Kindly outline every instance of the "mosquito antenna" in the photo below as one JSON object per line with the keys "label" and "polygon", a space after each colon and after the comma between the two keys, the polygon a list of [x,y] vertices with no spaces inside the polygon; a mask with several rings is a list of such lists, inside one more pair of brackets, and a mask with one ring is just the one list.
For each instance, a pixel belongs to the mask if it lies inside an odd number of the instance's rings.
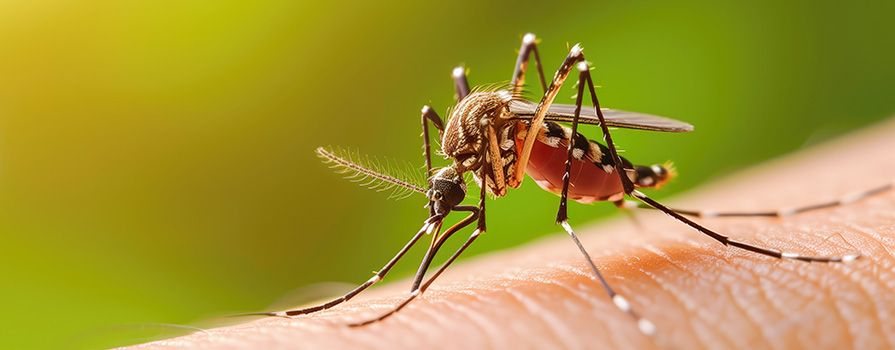
{"label": "mosquito antenna", "polygon": [[[426,189],[412,181],[406,179],[406,176],[398,177],[387,174],[383,166],[379,160],[371,160],[369,157],[353,156],[348,152],[341,150],[335,151],[322,147],[318,147],[315,152],[326,163],[331,164],[331,168],[336,169],[337,172],[347,174],[346,178],[361,183],[361,186],[368,187],[378,192],[390,189],[394,189],[394,193],[389,198],[405,198],[409,193],[416,192],[425,195]],[[353,159],[362,159],[362,161],[356,161]]]}

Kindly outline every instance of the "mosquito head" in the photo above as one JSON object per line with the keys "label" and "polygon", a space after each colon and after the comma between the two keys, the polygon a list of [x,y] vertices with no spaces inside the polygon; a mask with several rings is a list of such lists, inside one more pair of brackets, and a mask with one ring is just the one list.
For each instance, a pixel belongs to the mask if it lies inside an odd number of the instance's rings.
{"label": "mosquito head", "polygon": [[465,197],[466,193],[466,185],[462,175],[456,171],[455,167],[445,167],[440,170],[430,178],[429,184],[430,188],[427,192],[427,197],[433,203],[435,214],[447,214],[456,206],[460,204]]}

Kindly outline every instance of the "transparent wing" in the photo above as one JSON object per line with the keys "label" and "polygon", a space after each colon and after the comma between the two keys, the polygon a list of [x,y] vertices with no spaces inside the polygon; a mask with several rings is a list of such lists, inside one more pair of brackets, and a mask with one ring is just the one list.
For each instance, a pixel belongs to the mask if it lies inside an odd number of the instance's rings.
{"label": "transparent wing", "polygon": [[[667,132],[688,132],[693,130],[693,126],[687,123],[668,118],[652,115],[606,108],[601,108],[602,112],[608,126],[631,129]],[[553,104],[548,110],[545,120],[564,122],[572,122],[576,105],[558,104]],[[537,107],[536,103],[524,100],[515,100],[510,102],[510,111],[517,115],[519,119],[531,119]],[[600,121],[593,108],[582,108],[579,119],[579,123],[598,125]]]}

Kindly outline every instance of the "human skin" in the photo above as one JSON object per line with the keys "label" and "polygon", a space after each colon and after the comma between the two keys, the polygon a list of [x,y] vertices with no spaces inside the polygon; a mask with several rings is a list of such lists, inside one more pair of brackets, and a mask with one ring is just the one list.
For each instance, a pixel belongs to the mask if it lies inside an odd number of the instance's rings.
{"label": "human skin", "polygon": [[[149,347],[358,349],[435,348],[469,349],[500,348],[714,349],[729,348],[883,349],[895,347],[895,239],[895,191],[890,191],[844,206],[781,218],[696,219],[707,226],[732,237],[786,251],[822,255],[863,254],[856,262],[827,264],[775,259],[728,247],[658,212],[638,212],[639,227],[624,219],[578,228],[583,242],[610,283],[629,300],[633,308],[652,321],[658,329],[654,339],[641,334],[631,317],[617,309],[594,279],[571,240],[559,234],[532,244],[459,263],[453,266],[418,299],[396,315],[380,323],[353,329],[345,325],[379,315],[407,295],[408,281],[398,281],[373,290],[331,310],[291,319],[272,317],[143,345]],[[704,187],[686,197],[665,201],[669,205],[685,208],[727,210],[776,209],[829,200],[895,180],[895,119],[826,144],[777,160]],[[494,227],[480,239],[499,239],[500,228]],[[581,209],[571,208],[572,219]]]}

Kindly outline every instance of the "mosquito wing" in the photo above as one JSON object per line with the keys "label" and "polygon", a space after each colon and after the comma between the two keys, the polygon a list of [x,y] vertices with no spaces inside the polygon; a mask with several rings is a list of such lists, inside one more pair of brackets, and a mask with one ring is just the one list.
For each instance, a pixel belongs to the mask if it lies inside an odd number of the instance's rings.
{"label": "mosquito wing", "polygon": [[[606,108],[601,108],[602,112],[607,125],[611,127],[667,132],[688,132],[693,130],[693,126],[687,123],[668,118],[652,115]],[[575,105],[559,104],[554,104],[548,109],[545,119],[550,121],[567,122],[571,123],[574,117]],[[510,111],[520,119],[532,119],[538,104],[524,100],[515,100],[510,102]],[[579,123],[586,124],[599,125],[599,120],[593,108],[582,108],[579,119]]]}

